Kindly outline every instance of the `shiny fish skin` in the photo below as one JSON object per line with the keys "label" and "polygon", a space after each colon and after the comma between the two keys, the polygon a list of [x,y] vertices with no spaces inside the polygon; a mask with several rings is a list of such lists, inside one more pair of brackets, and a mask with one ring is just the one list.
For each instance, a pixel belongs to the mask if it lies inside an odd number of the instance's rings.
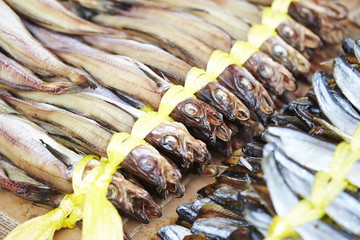
{"label": "shiny fish skin", "polygon": [[265,139],[270,142],[274,142],[286,154],[291,158],[300,164],[311,169],[318,171],[322,170],[327,171],[329,170],[332,157],[334,151],[337,146],[334,144],[330,143],[320,140],[305,133],[287,128],[277,127],[269,127],[264,133]]}
{"label": "shiny fish skin", "polygon": [[163,227],[157,232],[158,237],[159,237],[163,240],[182,240],[185,239],[183,238],[192,234],[190,230],[184,227],[177,225],[167,225]]}
{"label": "shiny fish skin", "polygon": [[[347,230],[355,234],[360,234],[360,202],[353,196],[345,191],[343,191],[331,202],[325,210],[326,214],[328,214],[334,221]],[[281,166],[278,167],[280,172],[280,176],[284,176],[283,177],[286,183],[291,189],[294,192],[304,197],[309,197],[311,193],[311,190],[315,175],[311,172],[302,167],[296,163],[292,161],[278,150],[279,151],[275,151],[275,157],[277,161]]]}
{"label": "shiny fish skin", "polygon": [[[274,144],[266,144],[264,151],[264,155],[265,157],[262,163],[268,188],[270,192],[271,198],[275,208],[278,215],[283,217],[298,203],[298,199],[288,186],[284,179],[281,176],[281,172],[279,172],[279,166],[277,166],[277,162],[279,158],[284,158],[284,157]],[[295,229],[304,239],[308,240],[312,240],[323,239],[323,238],[336,240],[337,239],[355,239],[354,237],[345,232],[340,230],[333,226],[323,221],[319,220],[316,220],[299,226]]]}
{"label": "shiny fish skin", "polygon": [[53,74],[67,77],[73,83],[77,85],[82,85],[86,86],[88,84],[85,76],[76,72],[64,64],[49,51],[41,45],[38,41],[34,39],[24,26],[19,17],[1,0],[0,3],[0,15],[2,16],[0,22],[0,45],[2,48],[25,66],[40,74]]}
{"label": "shiny fish skin", "polygon": [[352,68],[348,61],[343,57],[337,57],[334,61],[334,77],[338,85],[342,92],[353,105],[359,110],[360,110],[360,95],[358,94],[360,90],[360,74],[356,69]]}
{"label": "shiny fish skin", "polygon": [[313,85],[316,96],[321,109],[323,112],[332,123],[341,130],[350,135],[354,135],[353,134],[356,128],[360,121],[347,112],[339,103],[330,92],[330,87],[327,81],[327,77],[324,73],[316,72],[313,77]]}
{"label": "shiny fish skin", "polygon": [[247,227],[250,225],[244,221],[241,221],[235,220],[219,217],[214,217],[212,218],[207,218],[199,219],[195,221],[192,227],[191,232],[195,234],[204,233],[208,238],[213,239],[226,240],[237,228],[242,227]]}
{"label": "shiny fish skin", "polygon": [[[265,138],[267,141],[275,143],[287,155],[299,164],[308,168],[318,171],[329,171],[331,162],[333,158],[333,154],[336,147],[336,145],[328,142],[323,141],[304,133],[294,130],[286,128],[276,127],[269,127],[264,133]],[[350,170],[347,177],[350,182],[356,186],[360,187],[360,180],[358,176],[358,171],[360,171],[360,162],[356,162]]]}

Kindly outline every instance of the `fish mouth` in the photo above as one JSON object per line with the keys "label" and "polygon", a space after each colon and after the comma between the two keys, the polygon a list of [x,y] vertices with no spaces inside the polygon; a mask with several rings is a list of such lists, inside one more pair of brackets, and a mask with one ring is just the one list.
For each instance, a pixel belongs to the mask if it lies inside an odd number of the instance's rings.
{"label": "fish mouth", "polygon": [[167,182],[167,189],[169,193],[172,197],[179,198],[183,197],[185,190],[185,186],[179,182],[180,183],[177,183]]}
{"label": "fish mouth", "polygon": [[268,93],[265,91],[261,94],[260,106],[259,110],[265,114],[268,115],[272,114],[274,111],[275,110],[273,101],[272,100]]}
{"label": "fish mouth", "polygon": [[146,224],[150,222],[150,218],[158,218],[162,216],[162,212],[161,207],[157,205],[154,201],[150,199],[138,198],[133,198],[132,201],[133,211],[131,212],[125,211],[122,209],[118,210],[122,212],[123,212],[130,217],[137,220],[142,223]]}
{"label": "fish mouth", "polygon": [[192,162],[197,162],[201,164],[208,164],[212,162],[212,157],[206,146],[206,144],[199,140],[195,140],[197,141],[196,144],[188,143],[187,146],[188,151],[186,151],[192,153],[190,154],[189,155],[189,160],[190,158]]}
{"label": "fish mouth", "polygon": [[231,140],[232,132],[230,128],[224,123],[223,124],[217,127],[216,130],[216,137],[217,137],[221,140],[225,142],[229,142]]}

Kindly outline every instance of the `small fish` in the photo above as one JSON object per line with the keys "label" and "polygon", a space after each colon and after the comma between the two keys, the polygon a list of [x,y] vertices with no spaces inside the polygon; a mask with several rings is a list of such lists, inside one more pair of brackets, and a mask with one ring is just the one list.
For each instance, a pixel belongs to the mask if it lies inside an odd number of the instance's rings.
{"label": "small fish", "polygon": [[[280,171],[281,167],[277,164],[282,159],[287,157],[281,153],[274,144],[266,144],[264,151],[264,158],[262,163],[267,183],[274,206],[278,215],[282,217],[286,216],[299,201],[298,197],[292,191],[282,176]],[[317,220],[301,225],[295,228],[302,238],[309,240],[314,240],[326,237],[326,239],[354,239],[354,237],[342,230],[341,230],[333,225],[321,220]]]}
{"label": "small fish", "polygon": [[304,74],[310,72],[310,62],[299,52],[296,49],[289,45],[283,40],[277,36],[268,39],[260,46],[260,50],[270,56],[276,61],[281,64],[287,67],[292,73],[297,74],[299,73]]}
{"label": "small fish", "polygon": [[158,237],[159,237],[163,240],[183,240],[184,238],[185,237],[192,234],[190,230],[184,227],[177,225],[167,225],[163,227],[157,232]]}
{"label": "small fish", "polygon": [[[274,153],[280,174],[279,176],[282,176],[288,187],[295,193],[305,198],[310,196],[313,182],[315,177],[314,173],[302,167],[290,159],[282,153],[280,149],[276,149]],[[327,207],[325,210],[326,214],[334,221],[345,229],[355,234],[359,234],[360,230],[359,226],[360,218],[360,203],[358,199],[354,196],[346,191],[342,191]],[[283,193],[280,198],[284,198]],[[275,199],[272,203],[276,204]],[[269,155],[267,151],[266,156]],[[289,205],[285,207],[292,207]]]}
{"label": "small fish", "polygon": [[270,57],[265,54],[261,52],[257,52],[250,57],[243,65],[246,69],[248,69],[251,74],[263,84],[265,88],[269,89],[269,90],[277,95],[281,95],[285,90],[291,91],[295,91],[297,87],[295,82],[295,78],[293,76],[284,66],[277,63],[273,61]]}
{"label": "small fish", "polygon": [[0,44],[1,48],[12,56],[26,67],[38,73],[47,75],[52,74],[62,76],[67,78],[76,85],[84,86],[88,86],[89,84],[86,77],[70,68],[63,63],[33,37],[25,27],[18,16],[1,0],[0,3],[0,14],[2,17],[0,21]]}
{"label": "small fish", "polygon": [[114,205],[120,212],[143,223],[148,223],[150,222],[149,218],[152,217],[159,218],[162,214],[161,207],[155,203],[150,194],[145,190],[137,185],[126,179],[117,171],[113,176],[111,184],[109,185],[107,197]]}
{"label": "small fish", "polygon": [[55,206],[55,204],[51,198],[51,196],[55,196],[61,194],[53,189],[37,181],[26,174],[26,172],[18,168],[7,161],[0,159],[0,186],[1,188],[11,192],[20,197],[33,202],[45,204]]}
{"label": "small fish", "polygon": [[[296,162],[301,165],[310,169],[318,171],[329,171],[336,145],[316,138],[305,133],[298,131],[286,128],[276,127],[269,127],[264,134],[266,140],[274,143],[288,156]],[[360,163],[355,163],[348,173],[347,177],[350,182],[355,185],[359,187],[360,185],[360,181],[357,173],[360,169]]]}
{"label": "small fish", "polygon": [[111,35],[117,35],[116,31],[97,25],[79,17],[64,7],[59,1],[53,0],[31,0],[26,2],[17,0],[5,0],[7,4],[11,7],[17,12],[24,16],[30,20],[44,27],[52,30],[66,33],[71,34],[88,34]]}
{"label": "small fish", "polygon": [[348,61],[343,57],[337,57],[334,61],[334,77],[337,84],[341,90],[342,92],[351,103],[359,110],[360,110],[360,98],[358,92],[360,89],[358,89],[358,82],[360,82],[360,74],[356,69],[352,67]]}
{"label": "small fish", "polygon": [[290,18],[282,22],[276,29],[276,30],[280,37],[290,45],[305,55],[307,49],[315,49],[319,48],[323,46],[321,39],[309,29],[294,20]]}
{"label": "small fish", "polygon": [[[151,106],[154,110],[158,110],[163,94],[173,85],[168,81],[160,77],[143,64],[131,58],[110,54],[94,48],[70,37],[52,32],[33,26],[28,26],[35,35],[40,38],[45,44],[66,61],[78,67],[83,68],[87,71],[103,85],[121,91],[126,92],[138,98]],[[232,134],[225,128],[220,128],[217,130],[217,127],[223,124],[223,119],[222,115],[209,105],[195,98],[190,97],[177,105],[170,115],[177,121],[185,123],[186,126],[197,128],[203,133],[202,139],[211,139],[216,142],[214,137],[217,131],[219,131],[219,138],[227,139]]]}
{"label": "small fish", "polygon": [[244,221],[235,220],[226,218],[218,217],[214,217],[212,218],[204,218],[196,220],[193,225],[191,231],[192,233],[197,234],[203,233],[207,237],[211,239],[215,239],[224,240],[229,239],[229,236],[240,227],[249,227],[249,224]]}
{"label": "small fish", "polygon": [[46,82],[39,78],[28,69],[10,58],[1,53],[0,54],[0,64],[1,68],[0,75],[0,79],[1,83],[16,89],[31,91],[37,90],[47,92],[54,93],[54,94],[74,91],[78,91],[80,88],[66,80],[62,82]]}
{"label": "small fish", "polygon": [[331,92],[329,84],[327,81],[327,77],[325,73],[321,72],[316,72],[313,77],[313,85],[316,96],[320,107],[322,111],[326,116],[335,126],[349,135],[353,135],[356,128],[360,121],[360,120],[356,118],[352,115],[346,111],[346,109],[340,104],[350,104],[345,102],[338,102]]}

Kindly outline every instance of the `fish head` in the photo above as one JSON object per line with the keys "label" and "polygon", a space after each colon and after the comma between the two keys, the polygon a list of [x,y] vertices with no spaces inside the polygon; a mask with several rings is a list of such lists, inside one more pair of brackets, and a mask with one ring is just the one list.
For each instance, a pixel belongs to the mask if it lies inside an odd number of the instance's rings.
{"label": "fish head", "polygon": [[286,67],[274,61],[268,56],[264,53],[260,52],[257,52],[246,62],[254,76],[264,84],[264,87],[268,88],[277,95],[281,95],[285,89],[289,91],[293,91],[297,88],[296,84],[295,79],[291,73],[286,69]]}
{"label": "fish head", "polygon": [[171,160],[167,160],[166,164],[164,164],[164,172],[166,180],[166,189],[171,196],[179,198],[182,197],[185,191],[185,188],[183,184],[181,184],[181,178],[182,176],[179,170]]}
{"label": "fish head", "polygon": [[[188,98],[177,105],[171,114],[174,120],[184,123],[188,127],[189,127],[202,139],[214,144],[216,140],[214,137],[215,135],[221,138],[228,138],[231,136],[231,132],[219,132],[221,131],[216,129],[223,124],[223,116],[211,106],[200,100],[195,98]],[[226,129],[222,128],[221,130],[225,131]],[[217,134],[221,133],[221,135]]]}
{"label": "fish head", "polygon": [[163,122],[157,126],[147,135],[146,140],[150,143],[172,156],[178,159],[181,159],[184,167],[188,166],[192,162],[198,162],[204,164],[208,164],[211,160],[211,155],[207,148],[206,144],[203,142],[194,138],[188,131],[185,126],[181,123],[175,122]]}
{"label": "fish head", "polygon": [[150,184],[156,187],[157,190],[160,191],[166,188],[166,182],[164,172],[164,165],[166,160],[164,158],[155,148],[150,145],[144,145],[139,146],[132,150],[121,164],[126,170],[130,172],[134,175],[144,180]]}
{"label": "fish head", "polygon": [[143,223],[149,223],[149,217],[160,217],[162,214],[161,207],[156,204],[149,193],[141,187],[127,180],[117,171],[113,176],[112,181],[108,189],[107,197],[114,205],[117,209],[129,216]]}
{"label": "fish head", "polygon": [[301,52],[305,51],[306,48],[309,48],[314,49],[319,48],[323,46],[323,44],[320,38],[314,33],[309,29],[293,20],[294,19],[289,18],[282,22],[276,29],[279,36],[292,46]]}
{"label": "fish head", "polygon": [[322,19],[321,15],[317,13],[314,9],[310,8],[307,6],[302,2],[292,2],[289,7],[288,12],[291,17],[298,22],[303,25],[311,29],[320,29],[322,26]]}
{"label": "fish head", "polygon": [[302,73],[304,74],[310,72],[310,64],[308,60],[299,52],[294,48],[289,45],[283,40],[278,36],[267,39],[261,46],[261,50],[269,55],[276,61],[282,64],[295,73]]}
{"label": "fish head", "polygon": [[249,71],[244,68],[232,65],[229,69],[233,76],[235,82],[236,90],[242,96],[243,96],[242,100],[248,105],[251,110],[259,110],[266,114],[271,114],[274,110],[274,104],[269,94],[266,90],[254,77]]}
{"label": "fish head", "polygon": [[214,81],[209,83],[198,92],[196,94],[200,94],[202,99],[209,104],[214,107],[228,119],[232,121],[236,120],[243,121],[249,119],[250,113],[246,106],[231,92],[227,89],[218,83]]}

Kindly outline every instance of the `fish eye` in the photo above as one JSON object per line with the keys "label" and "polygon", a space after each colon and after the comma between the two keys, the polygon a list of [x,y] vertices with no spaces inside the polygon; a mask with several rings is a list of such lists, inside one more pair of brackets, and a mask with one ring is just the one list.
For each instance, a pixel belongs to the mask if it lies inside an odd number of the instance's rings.
{"label": "fish eye", "polygon": [[276,45],[273,47],[273,51],[276,57],[280,58],[285,57],[287,57],[288,54],[286,49],[280,45]]}
{"label": "fish eye", "polygon": [[252,83],[247,79],[243,77],[241,77],[239,81],[240,81],[241,84],[245,86],[247,90],[252,90],[254,88]]}
{"label": "fish eye", "polygon": [[154,169],[155,167],[155,166],[154,162],[150,159],[146,158],[142,158],[139,162],[139,164],[142,170],[143,169],[145,171],[150,171]]}
{"label": "fish eye", "polygon": [[167,136],[163,137],[161,141],[162,141],[162,145],[168,150],[174,150],[178,145],[178,139],[175,137],[171,135],[165,135]]}
{"label": "fish eye", "polygon": [[272,77],[273,76],[273,72],[271,68],[270,67],[266,65],[262,65],[260,68],[259,73],[260,71],[260,76],[266,79],[268,79]]}
{"label": "fish eye", "polygon": [[289,38],[293,37],[295,33],[293,29],[288,26],[285,26],[283,29],[284,37]]}
{"label": "fish eye", "polygon": [[106,197],[111,200],[112,199],[116,199],[118,195],[118,189],[112,184],[111,183],[108,187],[108,189]]}
{"label": "fish eye", "polygon": [[301,11],[300,15],[304,18],[308,18],[310,14],[310,10],[307,8],[302,8]]}
{"label": "fish eye", "polygon": [[222,90],[220,89],[216,89],[215,92],[215,96],[218,100],[223,101],[229,100],[228,99],[228,94]]}
{"label": "fish eye", "polygon": [[193,103],[189,102],[185,104],[184,109],[186,114],[190,116],[194,116],[197,115],[200,111],[200,107]]}

